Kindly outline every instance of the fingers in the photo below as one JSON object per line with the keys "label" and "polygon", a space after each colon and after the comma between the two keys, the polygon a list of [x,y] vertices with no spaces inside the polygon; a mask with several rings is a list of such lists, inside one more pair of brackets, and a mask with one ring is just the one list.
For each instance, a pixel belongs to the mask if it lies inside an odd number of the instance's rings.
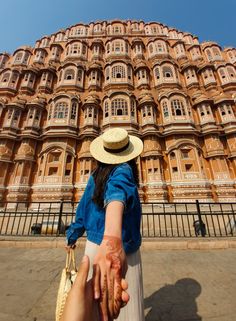
{"label": "fingers", "polygon": [[122,306],[126,305],[128,302],[130,298],[129,294],[125,291],[122,291]]}
{"label": "fingers", "polygon": [[127,290],[128,288],[128,283],[124,278],[123,280],[122,278],[121,283],[122,290]]}
{"label": "fingers", "polygon": [[100,268],[98,264],[94,264],[93,267],[93,283],[94,297],[95,299],[99,299],[101,294],[100,293]]}
{"label": "fingers", "polygon": [[89,271],[89,257],[85,255],[82,259],[76,279],[74,285],[75,283],[75,286],[79,285],[81,287],[85,287]]}
{"label": "fingers", "polygon": [[109,315],[108,314],[108,302],[107,279],[107,275],[101,273],[101,285],[100,302],[100,317],[101,321],[109,321],[110,319]]}
{"label": "fingers", "polygon": [[65,245],[65,249],[69,254],[69,252],[71,249],[75,249],[76,248],[76,244],[72,244],[74,245]]}

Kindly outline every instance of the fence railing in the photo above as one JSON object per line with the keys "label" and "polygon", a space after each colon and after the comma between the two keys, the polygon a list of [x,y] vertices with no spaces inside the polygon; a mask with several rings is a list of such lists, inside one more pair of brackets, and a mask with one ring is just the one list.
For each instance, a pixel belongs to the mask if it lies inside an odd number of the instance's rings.
{"label": "fence railing", "polygon": [[[144,238],[163,237],[170,238],[203,236],[201,237],[228,237],[236,236],[236,203],[199,203],[197,200],[196,203],[142,203],[142,212],[141,233]],[[25,203],[21,202],[15,203],[11,202],[5,203],[0,203],[0,235],[4,236],[64,236],[66,229],[74,219],[77,202],[55,202]]]}

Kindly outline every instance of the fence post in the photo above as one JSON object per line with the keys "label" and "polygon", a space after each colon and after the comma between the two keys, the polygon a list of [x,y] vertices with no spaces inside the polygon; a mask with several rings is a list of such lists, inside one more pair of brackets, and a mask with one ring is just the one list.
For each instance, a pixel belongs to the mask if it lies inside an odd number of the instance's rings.
{"label": "fence post", "polygon": [[204,221],[203,223],[201,216],[201,212],[199,202],[200,201],[196,200],[196,204],[198,216],[200,226],[201,236],[204,237],[205,237],[206,233]]}
{"label": "fence post", "polygon": [[60,207],[59,214],[58,223],[57,236],[61,235],[60,234],[61,228],[62,219],[63,209],[63,202],[61,199],[60,203]]}

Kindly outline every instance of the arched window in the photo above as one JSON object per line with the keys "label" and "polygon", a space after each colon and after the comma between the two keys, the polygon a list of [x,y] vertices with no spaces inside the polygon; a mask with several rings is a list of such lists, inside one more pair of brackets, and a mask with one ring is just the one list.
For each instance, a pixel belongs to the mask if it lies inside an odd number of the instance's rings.
{"label": "arched window", "polygon": [[64,79],[67,80],[71,80],[75,78],[75,71],[72,69],[67,69],[65,72]]}
{"label": "arched window", "polygon": [[166,50],[165,45],[162,41],[158,41],[156,43],[155,41],[155,46],[156,52],[159,52],[157,53],[161,52],[165,52]]}
{"label": "arched window", "polygon": [[220,48],[214,47],[213,46],[212,50],[215,57],[216,58],[220,58],[221,60],[221,53],[219,49]]}
{"label": "arched window", "polygon": [[156,67],[154,71],[155,75],[155,76],[159,81],[160,77],[160,72],[159,67]]}
{"label": "arched window", "polygon": [[184,116],[186,115],[184,106],[183,102],[177,99],[175,99],[171,101],[171,107],[172,115],[175,116]]}
{"label": "arched window", "polygon": [[67,103],[63,102],[60,102],[55,105],[53,118],[56,119],[62,119],[67,118],[68,114],[68,107]]}
{"label": "arched window", "polygon": [[227,71],[229,76],[229,78],[236,78],[236,73],[234,68],[232,67],[227,67]]}
{"label": "arched window", "polygon": [[116,98],[118,99],[114,99],[111,104],[111,112],[112,116],[124,115],[128,115],[128,105],[127,101],[121,98]]}
{"label": "arched window", "polygon": [[82,74],[82,69],[78,69],[78,76],[77,77],[79,82],[83,81],[82,80],[82,78],[83,72]]}
{"label": "arched window", "polygon": [[171,152],[170,155],[170,159],[175,159],[176,157],[174,152]]}
{"label": "arched window", "polygon": [[13,62],[17,63],[21,63],[23,57],[23,53],[21,52],[17,53],[17,54],[15,58],[15,61]]}
{"label": "arched window", "polygon": [[173,72],[171,68],[172,67],[166,66],[164,66],[162,70],[163,74],[163,77],[166,78],[173,78]]}
{"label": "arched window", "polygon": [[165,118],[169,117],[169,113],[168,106],[166,101],[165,100],[162,104],[163,114]]}
{"label": "arched window", "polygon": [[71,163],[72,159],[72,155],[67,155],[66,163]]}
{"label": "arched window", "polygon": [[112,44],[112,52],[116,53],[120,53],[124,52],[124,43],[121,41],[113,41]]}
{"label": "arched window", "polygon": [[135,102],[132,98],[131,103],[131,117],[135,117]]}
{"label": "arched window", "polygon": [[224,68],[220,68],[219,71],[221,79],[224,80],[226,79],[226,74]]}
{"label": "arched window", "polygon": [[73,119],[77,119],[76,118],[77,104],[74,100],[72,103],[71,110],[71,117],[69,118]]}
{"label": "arched window", "polygon": [[151,43],[149,46],[149,51],[152,55],[153,51],[153,45]]}
{"label": "arched window", "polygon": [[107,67],[106,70],[105,74],[106,76],[106,80],[109,80],[110,74],[110,67]]}
{"label": "arched window", "polygon": [[207,49],[206,52],[207,57],[210,62],[213,58],[212,55],[212,54],[210,49]]}
{"label": "arched window", "polygon": [[109,105],[107,101],[106,101],[104,105],[104,116],[105,118],[109,116]]}
{"label": "arched window", "polygon": [[112,78],[124,78],[126,77],[125,68],[124,66],[118,65],[113,67],[112,68]]}
{"label": "arched window", "polygon": [[9,81],[10,77],[10,73],[9,72],[5,72],[7,73],[4,73],[2,77],[2,81],[1,82],[5,83]]}
{"label": "arched window", "polygon": [[54,106],[50,105],[48,113],[48,119],[49,121],[52,117],[52,113],[53,107]]}

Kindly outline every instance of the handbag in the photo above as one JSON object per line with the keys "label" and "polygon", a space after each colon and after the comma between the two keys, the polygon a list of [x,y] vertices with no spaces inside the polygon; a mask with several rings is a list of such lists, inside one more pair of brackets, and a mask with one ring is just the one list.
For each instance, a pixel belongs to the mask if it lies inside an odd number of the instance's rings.
{"label": "handbag", "polygon": [[66,257],[66,264],[62,271],[59,287],[57,296],[56,309],[56,313],[55,311],[56,317],[56,321],[61,321],[66,301],[69,292],[75,280],[77,273],[75,258],[75,251],[74,249],[70,249]]}

